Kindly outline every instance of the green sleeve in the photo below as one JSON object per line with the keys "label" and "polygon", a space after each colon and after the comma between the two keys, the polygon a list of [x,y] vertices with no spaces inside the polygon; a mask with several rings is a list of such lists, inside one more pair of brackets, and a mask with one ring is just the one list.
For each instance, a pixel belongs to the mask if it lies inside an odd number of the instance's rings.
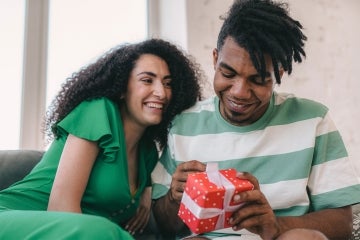
{"label": "green sleeve", "polygon": [[114,161],[116,152],[120,149],[120,146],[124,144],[124,135],[123,128],[118,107],[114,102],[106,98],[101,98],[82,102],[61,121],[57,124],[60,134],[70,134],[88,140],[98,142],[99,146],[103,151],[103,160],[109,162]]}

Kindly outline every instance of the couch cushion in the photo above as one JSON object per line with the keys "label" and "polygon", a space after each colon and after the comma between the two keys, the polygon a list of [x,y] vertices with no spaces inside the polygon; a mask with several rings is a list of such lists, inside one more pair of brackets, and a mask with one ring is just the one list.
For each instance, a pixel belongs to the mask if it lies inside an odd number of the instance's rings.
{"label": "couch cushion", "polygon": [[39,161],[43,155],[43,151],[31,150],[0,150],[0,189],[3,189],[15,182],[22,179]]}
{"label": "couch cushion", "polygon": [[352,206],[353,216],[353,229],[352,240],[360,240],[360,204],[357,204]]}

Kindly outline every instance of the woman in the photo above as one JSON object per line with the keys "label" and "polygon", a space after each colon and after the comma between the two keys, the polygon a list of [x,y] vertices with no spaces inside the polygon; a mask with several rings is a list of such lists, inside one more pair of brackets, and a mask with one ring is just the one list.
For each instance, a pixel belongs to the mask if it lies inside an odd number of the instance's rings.
{"label": "woman", "polygon": [[150,175],[158,158],[157,146],[161,149],[166,144],[168,127],[174,116],[195,103],[200,97],[199,79],[201,75],[197,66],[192,62],[177,48],[168,42],[156,38],[136,44],[124,45],[112,50],[94,63],[82,69],[67,80],[51,106],[46,123],[47,129],[54,135],[54,140],[38,165],[23,180],[0,192],[0,239],[78,239],[132,239],[131,234],[142,230],[148,219],[150,204],[149,186],[151,185]]}

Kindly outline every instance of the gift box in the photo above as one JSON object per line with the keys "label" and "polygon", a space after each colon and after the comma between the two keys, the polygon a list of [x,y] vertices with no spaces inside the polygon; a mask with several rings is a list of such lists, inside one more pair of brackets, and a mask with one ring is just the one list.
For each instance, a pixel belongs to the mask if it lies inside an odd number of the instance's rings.
{"label": "gift box", "polygon": [[217,164],[209,163],[207,166],[206,172],[190,173],[188,177],[179,210],[178,215],[189,228],[194,233],[198,234],[208,232],[219,229],[231,227],[229,220],[233,212],[237,210],[243,203],[235,203],[233,200],[234,195],[240,192],[254,189],[253,188],[253,184],[247,180],[236,178],[236,169],[230,169],[218,170]]}

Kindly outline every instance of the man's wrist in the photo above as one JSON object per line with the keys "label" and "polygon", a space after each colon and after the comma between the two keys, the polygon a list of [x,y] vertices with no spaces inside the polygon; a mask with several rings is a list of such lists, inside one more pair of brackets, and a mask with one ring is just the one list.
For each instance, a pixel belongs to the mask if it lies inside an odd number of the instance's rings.
{"label": "man's wrist", "polygon": [[172,204],[176,204],[178,206],[180,205],[180,201],[176,200],[173,196],[171,190],[169,190],[166,197],[167,197],[168,201]]}

